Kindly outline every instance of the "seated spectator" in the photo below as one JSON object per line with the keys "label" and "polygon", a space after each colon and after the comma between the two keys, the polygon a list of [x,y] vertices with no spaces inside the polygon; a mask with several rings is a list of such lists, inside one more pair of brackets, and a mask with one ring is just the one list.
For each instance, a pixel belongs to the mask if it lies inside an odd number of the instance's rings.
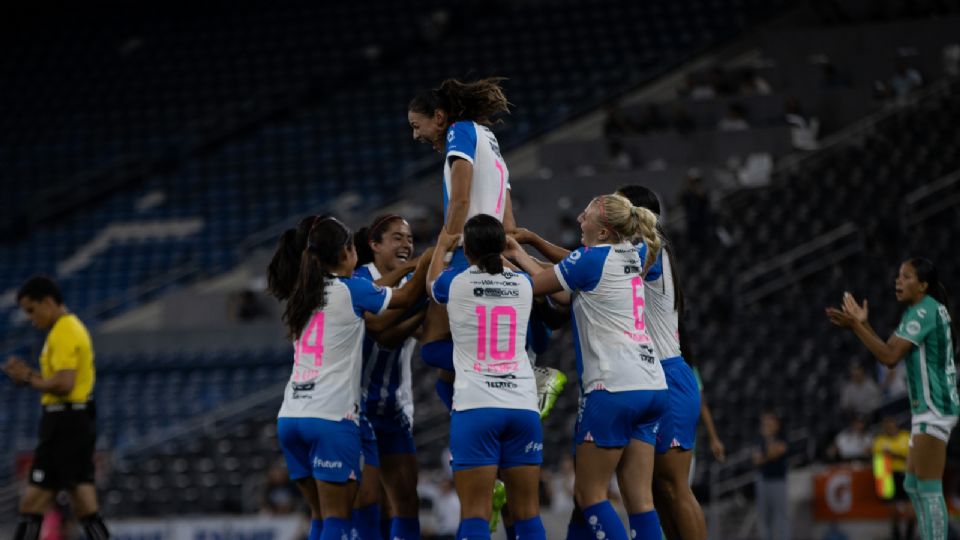
{"label": "seated spectator", "polygon": [[906,362],[901,362],[892,368],[888,368],[878,365],[878,369],[882,371],[880,378],[883,395],[886,400],[894,400],[906,396],[908,392],[906,378]]}
{"label": "seated spectator", "polygon": [[818,119],[807,116],[803,111],[798,98],[792,97],[787,99],[785,106],[785,121],[790,126],[791,132],[791,140],[793,147],[799,150],[804,150],[811,151],[818,149],[818,144],[817,140],[819,128],[819,123]]}
{"label": "seated spectator", "polygon": [[878,386],[874,381],[867,377],[863,368],[859,362],[853,362],[850,367],[850,378],[844,385],[841,391],[840,406],[842,412],[853,416],[871,416],[881,403],[881,392]]}
{"label": "seated spectator", "polygon": [[744,107],[738,103],[734,103],[729,106],[725,115],[718,123],[717,128],[721,131],[743,131],[749,129],[750,126],[746,119],[746,111]]}
{"label": "seated spectator", "polygon": [[867,432],[865,419],[861,416],[855,416],[848,427],[837,434],[832,445],[827,451],[828,458],[832,460],[845,461],[865,462],[869,460],[873,441],[873,437]]}
{"label": "seated spectator", "polygon": [[740,72],[739,94],[744,96],[757,95],[771,95],[772,89],[768,81],[757,73],[753,68],[746,68]]}

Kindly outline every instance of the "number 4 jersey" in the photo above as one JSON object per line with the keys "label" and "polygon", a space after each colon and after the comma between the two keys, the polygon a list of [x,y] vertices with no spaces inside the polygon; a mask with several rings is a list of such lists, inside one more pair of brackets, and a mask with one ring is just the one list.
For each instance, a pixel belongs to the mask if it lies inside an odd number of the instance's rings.
{"label": "number 4 jersey", "polygon": [[439,303],[446,304],[454,346],[454,363],[456,374],[453,401],[453,411],[461,411],[478,408],[497,408],[539,411],[535,377],[525,350],[527,328],[532,306],[532,283],[528,275],[507,270],[500,274],[493,275],[483,272],[476,265],[465,268],[450,268],[443,272],[432,285],[433,298]]}
{"label": "number 4 jersey", "polygon": [[365,329],[364,312],[381,313],[389,306],[392,290],[375,284],[362,278],[327,278],[324,289],[325,301],[323,308],[315,310],[310,320],[294,343],[294,365],[278,417],[315,418],[337,421],[345,419],[357,421],[361,390],[362,348]]}
{"label": "number 4 jersey", "polygon": [[[643,244],[636,246],[626,243],[579,248],[553,268],[563,288],[573,293],[574,342],[582,393],[587,394],[595,390],[615,392],[635,390],[658,390],[667,388],[664,372],[656,354],[647,326],[645,311],[644,279],[640,276],[647,247]],[[647,279],[656,280],[661,267],[655,264],[648,272]]]}

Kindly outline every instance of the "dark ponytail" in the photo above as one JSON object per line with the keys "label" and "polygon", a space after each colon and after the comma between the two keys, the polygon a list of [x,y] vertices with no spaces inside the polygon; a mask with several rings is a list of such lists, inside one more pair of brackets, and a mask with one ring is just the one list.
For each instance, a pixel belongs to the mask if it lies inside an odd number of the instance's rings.
{"label": "dark ponytail", "polygon": [[502,254],[506,247],[506,239],[504,230],[501,222],[492,216],[485,214],[478,214],[469,219],[464,226],[463,233],[465,253],[473,260],[480,270],[493,275],[503,273],[504,269],[502,259]]}
{"label": "dark ponytail", "polygon": [[509,112],[509,104],[500,84],[506,78],[500,77],[492,77],[466,83],[453,78],[442,82],[439,88],[419,92],[410,102],[407,110],[432,117],[439,108],[447,113],[449,125],[462,120],[471,120],[483,125],[489,126],[495,123],[493,117],[498,114]]}
{"label": "dark ponytail", "polygon": [[352,236],[348,228],[338,220],[332,217],[318,217],[308,231],[306,247],[302,252],[298,275],[283,315],[283,320],[287,327],[289,337],[294,340],[299,337],[315,310],[324,308],[326,302],[325,293],[326,280],[331,277],[331,272],[340,262],[343,249],[351,247]]}
{"label": "dark ponytail", "polygon": [[662,213],[660,201],[655,192],[644,186],[638,185],[625,185],[618,188],[616,192],[627,198],[635,206],[645,208],[657,215],[658,219],[657,231],[663,240],[663,248],[669,259],[675,299],[674,308],[682,319],[685,306],[683,290],[680,279],[680,274],[670,241],[662,230],[660,217]]}
{"label": "dark ponytail", "polygon": [[296,281],[300,266],[301,255],[307,244],[307,237],[311,226],[317,220],[315,215],[301,219],[296,228],[287,229],[281,236],[278,242],[276,250],[267,268],[267,292],[280,301],[286,300],[290,296]]}
{"label": "dark ponytail", "polygon": [[957,341],[958,337],[957,328],[957,322],[954,317],[947,288],[940,280],[938,271],[931,260],[921,257],[914,257],[907,260],[913,267],[917,275],[918,282],[928,283],[927,294],[946,307],[951,320],[951,337],[956,351],[958,346]]}

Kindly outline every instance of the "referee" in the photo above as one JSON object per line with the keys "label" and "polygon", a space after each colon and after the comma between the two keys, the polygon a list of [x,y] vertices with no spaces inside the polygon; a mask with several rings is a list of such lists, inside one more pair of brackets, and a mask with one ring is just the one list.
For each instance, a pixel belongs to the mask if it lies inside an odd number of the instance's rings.
{"label": "referee", "polygon": [[73,508],[89,540],[107,540],[109,533],[100,515],[94,482],[95,412],[92,398],[95,378],[94,357],[90,336],[82,322],[65,308],[59,286],[48,277],[36,276],[27,280],[17,293],[18,304],[34,326],[48,332],[40,358],[40,373],[35,372],[20,358],[10,356],[2,369],[14,382],[28,386],[40,392],[43,411],[28,487],[20,503],[20,515],[14,540],[38,540],[44,513],[59,490],[66,490],[70,496]]}

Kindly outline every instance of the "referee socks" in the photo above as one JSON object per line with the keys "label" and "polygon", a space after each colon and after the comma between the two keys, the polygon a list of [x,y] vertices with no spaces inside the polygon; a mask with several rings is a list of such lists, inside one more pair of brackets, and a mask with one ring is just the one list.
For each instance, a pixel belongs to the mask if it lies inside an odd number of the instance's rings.
{"label": "referee socks", "polygon": [[88,539],[89,540],[108,540],[110,536],[109,532],[101,516],[98,512],[95,512],[79,519]]}
{"label": "referee socks", "polygon": [[37,540],[39,537],[44,515],[38,514],[20,514],[14,536],[14,540]]}

